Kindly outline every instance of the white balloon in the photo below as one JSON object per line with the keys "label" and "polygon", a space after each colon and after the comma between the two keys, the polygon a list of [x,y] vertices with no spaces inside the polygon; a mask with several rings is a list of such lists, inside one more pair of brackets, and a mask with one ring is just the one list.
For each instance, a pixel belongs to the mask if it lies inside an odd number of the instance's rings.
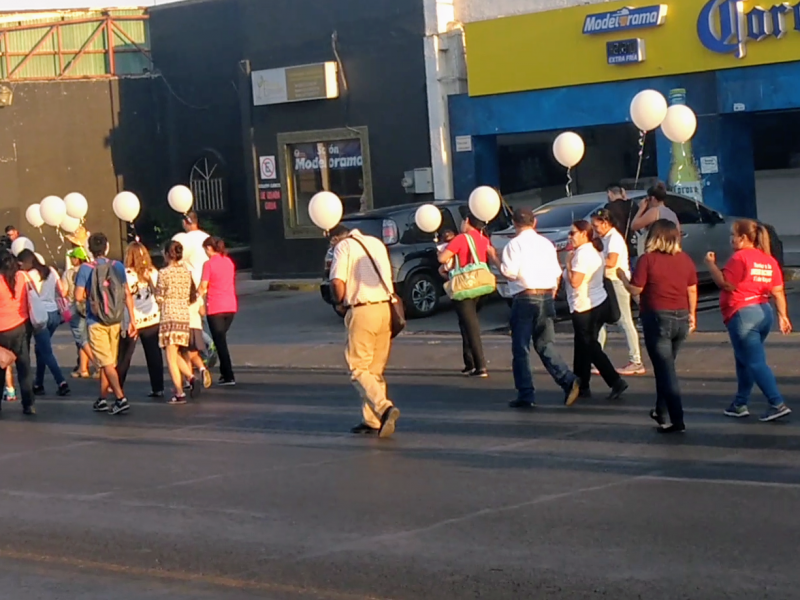
{"label": "white balloon", "polygon": [[337,195],[331,192],[323,191],[314,195],[309,203],[308,210],[311,219],[317,227],[325,231],[328,231],[338,224],[341,219],[343,212],[343,207],[341,201]]}
{"label": "white balloon", "polygon": [[66,205],[62,199],[56,196],[48,196],[41,201],[40,206],[40,213],[42,218],[46,224],[56,227],[58,227],[66,214]]}
{"label": "white balloon", "polygon": [[36,228],[41,227],[44,223],[43,219],[40,212],[40,204],[33,204],[28,207],[25,214],[26,219],[30,225]]}
{"label": "white balloon", "polygon": [[479,219],[487,223],[496,217],[500,210],[501,204],[500,196],[494,188],[487,186],[480,186],[471,193],[469,199],[469,208],[471,213]]}
{"label": "white balloon", "polygon": [[553,154],[558,162],[565,167],[570,168],[576,166],[584,156],[585,148],[584,142],[580,136],[573,132],[563,132],[554,140],[553,147]]}
{"label": "white balloon", "polygon": [[35,255],[39,262],[45,265],[47,264],[43,256],[37,252],[34,252]]}
{"label": "white balloon", "polygon": [[66,207],[66,212],[68,216],[74,219],[83,219],[88,211],[88,201],[82,194],[75,192],[67,194],[64,198],[64,202]]}
{"label": "white balloon", "polygon": [[35,248],[33,243],[30,239],[21,236],[12,242],[11,249],[12,253],[16,256],[21,252],[26,249],[34,252]]}
{"label": "white balloon", "polygon": [[695,114],[692,109],[685,105],[673,105],[669,107],[666,117],[661,125],[661,129],[664,134],[671,142],[682,143],[691,139],[695,132],[697,127],[697,119]]}
{"label": "white balloon", "polygon": [[168,203],[172,209],[182,214],[186,213],[191,209],[193,202],[193,193],[188,187],[181,185],[177,185],[170,189],[168,196]]}
{"label": "white balloon", "polygon": [[131,192],[124,191],[118,194],[113,200],[112,207],[115,214],[120,220],[130,222],[134,221],[140,212],[140,202],[137,196]]}
{"label": "white balloon", "polygon": [[80,219],[76,218],[66,215],[60,224],[61,229],[68,233],[74,233],[80,227],[81,223]]}
{"label": "white balloon", "polygon": [[441,225],[442,221],[442,216],[440,210],[432,204],[424,204],[418,208],[415,214],[415,220],[416,224],[421,231],[428,233],[433,233],[437,231]]}
{"label": "white balloon", "polygon": [[635,125],[642,131],[650,131],[656,129],[664,120],[667,114],[667,101],[661,93],[655,90],[649,89],[639,92],[633,99],[630,106],[630,116]]}

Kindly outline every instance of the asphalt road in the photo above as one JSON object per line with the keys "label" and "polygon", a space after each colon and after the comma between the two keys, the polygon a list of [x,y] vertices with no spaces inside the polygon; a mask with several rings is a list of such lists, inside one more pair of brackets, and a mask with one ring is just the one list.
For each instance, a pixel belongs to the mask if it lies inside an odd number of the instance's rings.
{"label": "asphalt road", "polygon": [[[510,372],[498,369],[488,381],[469,381],[429,363],[425,372],[392,371],[389,376],[391,393],[403,412],[395,438],[385,441],[349,436],[346,430],[359,419],[354,393],[341,369],[311,369],[307,360],[290,369],[240,368],[238,388],[214,390],[197,403],[177,408],[140,399],[147,390],[144,371],[135,367],[128,390],[134,410],[120,418],[90,412],[94,382],[77,382],[73,399],[42,398],[36,421],[24,421],[18,406],[6,404],[0,421],[0,599],[326,599],[599,598],[652,600],[798,598],[800,585],[796,554],[800,537],[800,425],[729,421],[720,414],[731,393],[730,376],[690,363],[682,374],[690,430],[682,437],[660,438],[645,417],[652,400],[652,379],[637,379],[626,398],[612,405],[598,398],[565,410],[553,385],[538,372],[539,408],[517,413],[504,405],[512,396]],[[796,367],[780,374],[786,398],[800,409],[800,379]],[[423,343],[405,339],[396,356],[422,354]],[[783,345],[780,351],[797,353],[797,341]]]}

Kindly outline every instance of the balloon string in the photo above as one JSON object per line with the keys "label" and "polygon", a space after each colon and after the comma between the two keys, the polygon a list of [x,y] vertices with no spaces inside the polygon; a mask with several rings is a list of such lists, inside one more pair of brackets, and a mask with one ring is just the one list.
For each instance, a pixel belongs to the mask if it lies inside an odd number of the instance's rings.
{"label": "balloon string", "polygon": [[40,225],[37,229],[39,230],[40,235],[41,235],[47,250],[52,262],[56,262],[55,259],[53,252],[49,244],[41,226]]}
{"label": "balloon string", "polygon": [[638,163],[637,167],[635,180],[634,189],[638,189],[638,182],[640,177],[643,161],[644,148],[645,146],[646,132],[640,129],[640,134],[638,143],[639,147],[638,158]]}
{"label": "balloon string", "polygon": [[571,187],[573,180],[571,174],[571,168],[568,167],[566,172],[567,178],[566,189],[566,193],[567,197],[571,197],[572,194]]}

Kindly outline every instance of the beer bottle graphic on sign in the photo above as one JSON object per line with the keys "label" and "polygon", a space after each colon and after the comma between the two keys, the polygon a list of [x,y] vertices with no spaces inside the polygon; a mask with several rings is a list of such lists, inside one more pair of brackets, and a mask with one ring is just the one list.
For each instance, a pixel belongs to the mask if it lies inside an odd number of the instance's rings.
{"label": "beer bottle graphic on sign", "polygon": [[[683,143],[672,143],[671,164],[667,183],[672,191],[702,202],[703,198],[703,181],[694,159],[691,141]],[[686,105],[686,89],[672,89],[669,94],[669,105]]]}

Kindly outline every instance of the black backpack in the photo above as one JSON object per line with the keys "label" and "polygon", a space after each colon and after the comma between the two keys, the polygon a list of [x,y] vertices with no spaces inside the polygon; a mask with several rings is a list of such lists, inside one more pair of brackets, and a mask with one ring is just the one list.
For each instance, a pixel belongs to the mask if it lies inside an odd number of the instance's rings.
{"label": "black backpack", "polygon": [[93,269],[92,278],[88,296],[89,307],[96,320],[103,325],[112,325],[122,323],[126,307],[126,299],[125,286],[127,282],[121,279],[119,273],[113,268],[116,261],[107,260],[103,262],[94,261],[91,265]]}

